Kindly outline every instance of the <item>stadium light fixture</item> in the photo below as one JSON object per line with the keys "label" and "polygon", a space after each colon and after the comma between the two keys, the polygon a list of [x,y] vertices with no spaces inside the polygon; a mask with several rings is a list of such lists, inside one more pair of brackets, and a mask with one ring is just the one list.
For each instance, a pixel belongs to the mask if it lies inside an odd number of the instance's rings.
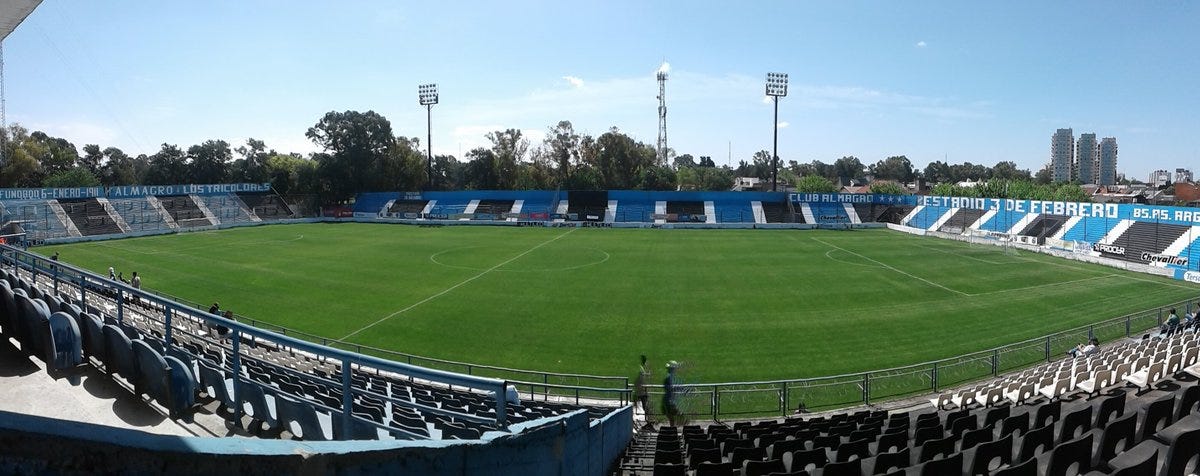
{"label": "stadium light fixture", "polygon": [[765,88],[765,94],[773,98],[774,108],[774,125],[772,167],[772,190],[777,192],[778,153],[777,155],[778,135],[778,111],[779,97],[787,97],[788,77],[787,73],[767,73]]}
{"label": "stadium light fixture", "polygon": [[439,98],[437,84],[432,83],[428,84],[423,84],[418,86],[419,103],[427,108],[427,188],[432,190],[434,187],[434,176],[432,172],[431,132],[431,113],[432,105],[437,104]]}

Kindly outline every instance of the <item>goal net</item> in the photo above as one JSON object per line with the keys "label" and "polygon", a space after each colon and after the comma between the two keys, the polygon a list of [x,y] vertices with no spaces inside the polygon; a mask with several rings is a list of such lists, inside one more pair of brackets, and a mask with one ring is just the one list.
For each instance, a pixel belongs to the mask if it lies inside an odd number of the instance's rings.
{"label": "goal net", "polygon": [[970,230],[967,234],[970,248],[982,251],[998,251],[1007,255],[1018,256],[1020,251],[1014,244],[1015,236],[1005,233],[982,231],[984,230]]}

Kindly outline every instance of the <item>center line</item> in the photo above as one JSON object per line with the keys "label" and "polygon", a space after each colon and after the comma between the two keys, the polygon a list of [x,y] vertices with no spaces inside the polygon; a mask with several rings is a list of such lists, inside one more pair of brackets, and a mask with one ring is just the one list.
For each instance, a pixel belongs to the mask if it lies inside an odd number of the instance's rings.
{"label": "center line", "polygon": [[577,230],[579,228],[572,228],[566,232],[539,244],[509,259],[483,271],[478,274],[411,305],[386,316],[353,332],[350,333],[338,340],[343,341],[383,322],[391,318],[406,312],[425,303],[448,293],[489,273],[522,257]]}
{"label": "center line", "polygon": [[965,296],[970,296],[970,294],[960,291],[952,289],[937,283],[911,274],[886,264],[849,250],[834,245],[817,238],[812,239],[816,241],[831,247],[857,256],[870,261],[891,270],[918,280],[942,289]]}

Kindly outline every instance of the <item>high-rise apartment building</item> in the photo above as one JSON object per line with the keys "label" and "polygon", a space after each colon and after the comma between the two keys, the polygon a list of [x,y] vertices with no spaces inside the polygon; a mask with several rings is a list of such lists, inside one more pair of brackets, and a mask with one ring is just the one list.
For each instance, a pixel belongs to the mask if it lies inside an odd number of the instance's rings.
{"label": "high-rise apartment building", "polygon": [[1156,170],[1150,173],[1147,183],[1151,186],[1156,187],[1164,186],[1172,181],[1172,176],[1170,171],[1166,170]]}
{"label": "high-rise apartment building", "polygon": [[1175,169],[1175,178],[1174,182],[1193,182],[1193,175],[1191,169],[1180,168]]}
{"label": "high-rise apartment building", "polygon": [[1073,178],[1083,184],[1093,184],[1098,183],[1098,173],[1097,168],[1099,161],[1099,147],[1097,142],[1095,133],[1085,133],[1080,135],[1075,147],[1075,160]]}
{"label": "high-rise apartment building", "polygon": [[1074,152],[1074,137],[1072,128],[1058,129],[1052,137],[1051,152],[1051,159],[1050,163],[1052,179],[1056,182],[1066,182],[1072,180],[1072,176]]}
{"label": "high-rise apartment building", "polygon": [[1115,137],[1105,137],[1100,142],[1097,163],[1097,179],[1096,183],[1100,185],[1114,185],[1118,183],[1117,165],[1118,149],[1117,143]]}

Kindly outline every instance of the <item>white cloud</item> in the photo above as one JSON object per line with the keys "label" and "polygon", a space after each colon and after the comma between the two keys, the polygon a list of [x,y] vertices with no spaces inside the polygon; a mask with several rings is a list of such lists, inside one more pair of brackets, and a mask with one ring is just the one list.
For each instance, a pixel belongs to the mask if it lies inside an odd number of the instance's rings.
{"label": "white cloud", "polygon": [[[474,147],[491,147],[484,135],[489,132],[511,128],[521,129],[530,140],[531,147],[537,146],[545,129],[564,119],[573,122],[576,131],[596,136],[615,126],[638,140],[652,144],[656,136],[657,82],[652,74],[629,77],[589,79],[584,87],[553,87],[531,90],[522,94],[446,104],[434,119],[434,154],[454,154],[460,157]],[[781,110],[806,109],[860,111],[864,114],[882,114],[895,117],[920,117],[948,121],[990,117],[992,103],[978,100],[910,95],[858,86],[801,84],[793,83],[789,89],[789,97],[780,98]],[[762,81],[757,75],[730,74],[718,75],[676,70],[666,85],[667,106],[673,127],[700,128],[705,121],[696,118],[715,110],[722,114],[742,115],[758,109],[756,102],[771,106],[772,98],[763,96]],[[412,126],[424,129],[423,114]],[[687,150],[687,145],[680,144],[678,150]],[[451,129],[450,124],[460,125]]]}
{"label": "white cloud", "polygon": [[580,88],[584,86],[584,81],[580,78],[573,76],[568,75],[561,78],[569,83],[572,87],[576,88]]}
{"label": "white cloud", "polygon": [[671,68],[669,63],[665,61],[660,65],[660,67],[654,72],[659,73],[669,73]]}
{"label": "white cloud", "polygon": [[99,144],[102,148],[110,145],[119,137],[118,130],[102,125],[86,122],[72,121],[54,123],[32,123],[25,125],[30,131],[42,131],[53,137],[62,137],[73,143],[79,148],[86,144]]}
{"label": "white cloud", "polygon": [[920,42],[916,43],[916,47],[921,48],[925,48],[927,45],[928,44],[924,41],[918,41]]}
{"label": "white cloud", "polygon": [[781,121],[777,123],[777,128],[782,129],[787,128],[790,124],[785,121]]}
{"label": "white cloud", "polygon": [[[315,143],[303,136],[303,134],[276,134],[264,136],[261,138],[269,149],[273,149],[280,153],[294,153],[307,154],[320,151],[320,149]],[[235,148],[245,144],[245,139],[239,139],[229,140],[231,147]]]}

